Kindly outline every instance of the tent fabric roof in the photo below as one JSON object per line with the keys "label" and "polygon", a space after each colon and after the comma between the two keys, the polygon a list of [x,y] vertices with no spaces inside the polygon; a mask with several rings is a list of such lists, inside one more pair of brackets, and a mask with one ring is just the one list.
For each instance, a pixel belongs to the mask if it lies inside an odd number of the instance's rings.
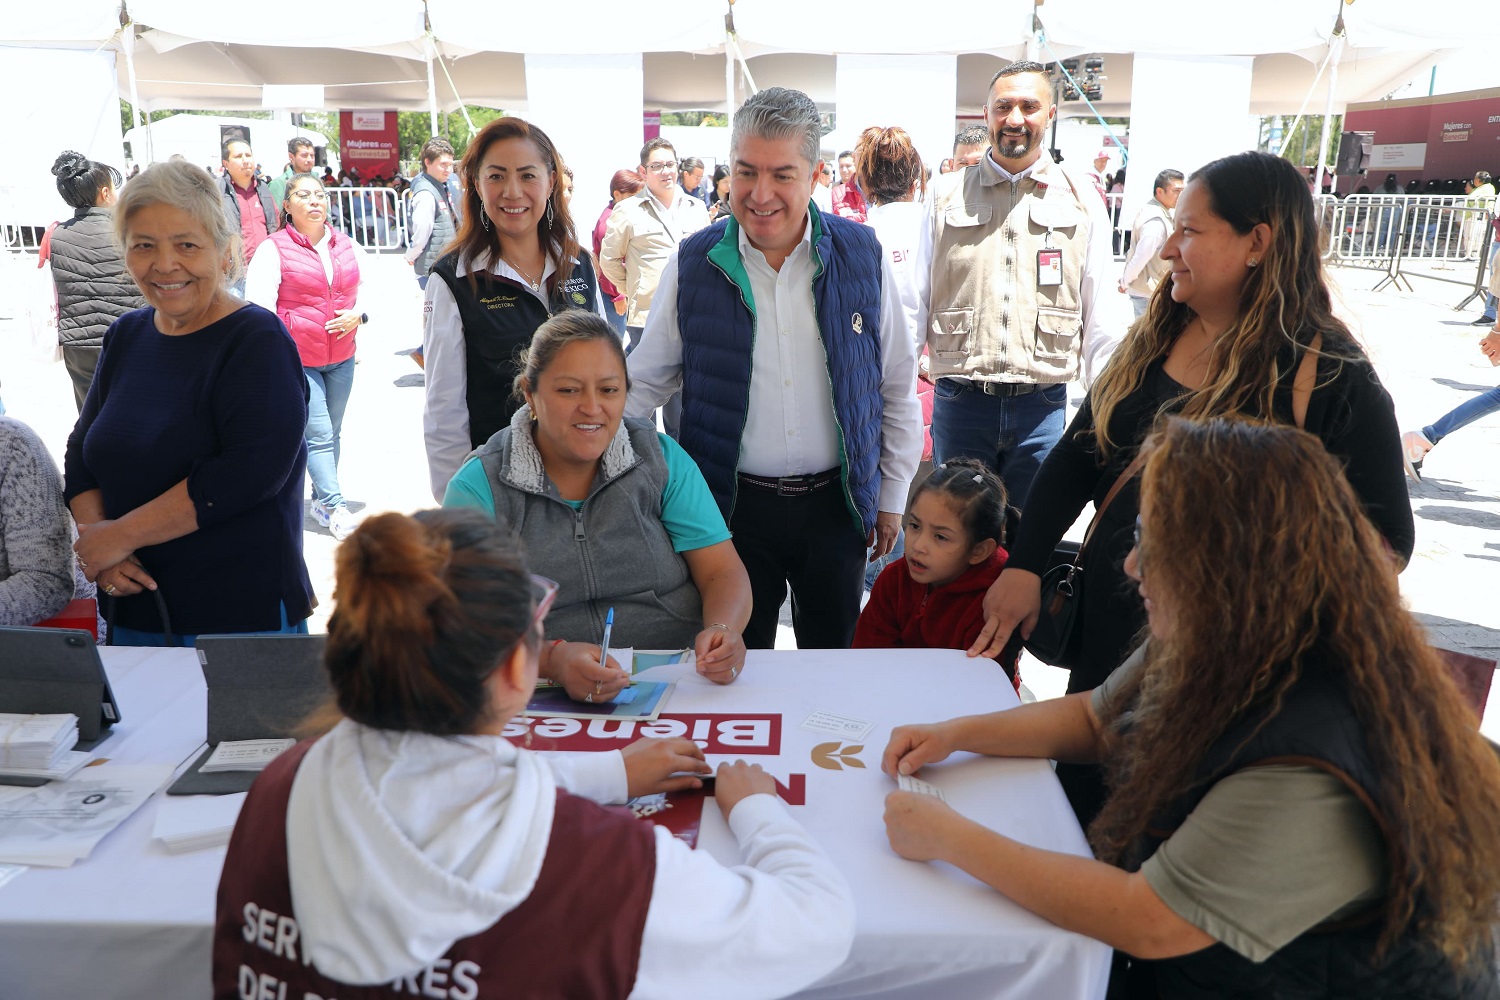
{"label": "tent fabric roof", "polygon": [[[566,23],[547,5],[498,10],[490,0],[362,0],[357,14],[307,18],[293,29],[280,14],[248,19],[223,6],[168,0],[124,0],[141,38],[134,55],[144,107],[260,108],[262,85],[321,83],[330,106],[426,108],[426,23],[463,102],[517,109],[525,108],[524,53],[643,52],[647,107],[722,109],[727,0],[701,0],[676,6],[667,18],[624,17],[616,0],[569,0]],[[759,85],[796,85],[827,107],[833,100],[833,57],[839,53],[951,53],[959,56],[959,110],[977,109],[991,66],[1022,56],[1036,13],[1044,25],[1044,59],[1106,53],[1105,113],[1120,113],[1128,105],[1130,56],[1109,53],[1256,55],[1251,113],[1295,112],[1312,85],[1336,16],[1342,13],[1347,31],[1335,104],[1380,98],[1447,50],[1500,43],[1500,19],[1477,19],[1459,0],[1427,0],[1416,17],[1408,0],[1262,0],[1250,5],[1212,4],[1212,16],[1153,17],[1113,0],[997,0],[967,7],[960,18],[912,18],[909,0],[866,0],[859,19],[845,19],[836,30],[811,30],[806,0],[735,0],[732,8],[737,40]],[[8,10],[0,44],[119,45],[122,0],[55,0]],[[439,103],[452,108],[458,100],[441,71],[436,74]]]}

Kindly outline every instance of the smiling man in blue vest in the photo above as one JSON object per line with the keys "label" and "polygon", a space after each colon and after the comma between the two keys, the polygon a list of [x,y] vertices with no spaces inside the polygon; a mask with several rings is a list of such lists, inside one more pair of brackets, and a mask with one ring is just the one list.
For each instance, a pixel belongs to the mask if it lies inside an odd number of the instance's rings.
{"label": "smiling man in blue vest", "polygon": [[877,558],[893,546],[922,445],[921,415],[915,392],[914,331],[907,330],[873,230],[810,207],[822,136],[817,106],[801,92],[773,87],[754,96],[735,113],[730,149],[732,218],[687,238],[662,272],[640,346],[629,357],[632,386],[625,414],[643,417],[680,389],[684,406],[679,442],[698,464],[733,533],[736,548],[751,578],[754,608],[743,638],[752,649],[773,647],[780,607],[791,585],[794,627],[799,648],[848,647],[858,614],[868,544]]}

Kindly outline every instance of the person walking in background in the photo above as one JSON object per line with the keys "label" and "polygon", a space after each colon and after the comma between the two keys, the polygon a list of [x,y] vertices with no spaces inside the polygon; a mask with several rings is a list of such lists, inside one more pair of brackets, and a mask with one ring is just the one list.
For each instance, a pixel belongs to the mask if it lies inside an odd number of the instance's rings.
{"label": "person walking in background", "polygon": [[820,114],[812,100],[799,91],[773,87],[753,95],[735,114],[730,138],[732,220],[690,236],[663,270],[641,346],[630,356],[631,389],[625,416],[642,418],[679,390],[684,404],[680,443],[700,468],[729,526],[752,585],[753,611],[743,639],[749,648],[772,648],[780,610],[790,582],[794,627],[799,648],[847,648],[858,616],[868,547],[878,559],[893,547],[920,450],[920,414],[915,395],[916,353],[874,231],[809,206],[819,171]]}
{"label": "person walking in background", "polygon": [[76,213],[51,231],[47,256],[57,296],[59,340],[79,413],[82,409],[101,353],[104,334],[116,318],[147,303],[128,272],[111,216],[121,182],[119,171],[110,166],[92,161],[75,152],[66,151],[58,156],[52,168],[61,197]]}
{"label": "person walking in background", "polygon": [[[592,236],[594,257],[596,262],[601,258],[603,241],[606,234],[609,220],[620,202],[639,193],[644,185],[638,173],[631,169],[620,169],[615,172],[610,183],[610,200],[601,213],[594,227]],[[606,316],[623,341],[627,332],[626,314],[629,306],[629,298],[605,274],[600,273],[600,291],[613,307]]]}
{"label": "person walking in background", "polygon": [[1128,295],[1136,318],[1143,316],[1150,298],[1158,284],[1170,271],[1170,264],[1160,257],[1160,251],[1173,227],[1172,213],[1185,184],[1183,172],[1169,168],[1160,172],[1155,180],[1153,197],[1138,211],[1132,227],[1131,253],[1118,284],[1118,291]]}
{"label": "person walking in background", "polygon": [[680,190],[685,194],[693,197],[706,204],[708,191],[704,181],[705,173],[705,165],[699,157],[686,157],[680,161],[678,169],[678,179]]}
{"label": "person walking in background", "polygon": [[[1500,385],[1484,391],[1456,407],[1419,431],[1407,431],[1402,436],[1404,466],[1409,478],[1421,482],[1421,471],[1425,457],[1448,435],[1478,420],[1500,408]],[[1500,325],[1480,340],[1480,348],[1493,366],[1500,366]],[[1492,276],[1491,288],[1500,287],[1500,280]]]}
{"label": "person walking in background", "polygon": [[[457,203],[453,198],[450,183],[454,168],[455,155],[452,145],[443,137],[431,137],[421,150],[422,170],[411,182],[410,227],[408,247],[404,256],[413,269],[420,289],[426,289],[431,269],[447,246],[456,238],[459,222]],[[418,367],[426,367],[422,346],[418,346],[410,355]]]}
{"label": "person walking in background", "polygon": [[932,426],[935,461],[972,456],[994,469],[1004,482],[1012,504],[1023,511],[1037,469],[1064,432],[1067,383],[1081,377],[1086,386],[1101,370],[1125,331],[1124,308],[1103,291],[1114,272],[1108,219],[1091,183],[1058,165],[1044,148],[1045,130],[1057,114],[1046,69],[1036,62],[1014,62],[991,81],[985,111],[991,148],[978,165],[941,179],[933,194],[931,279],[927,341],[930,373],[936,384]]}
{"label": "person walking in background", "polygon": [[[261,243],[280,226],[281,213],[267,183],[256,175],[256,162],[250,144],[242,138],[231,138],[224,142],[222,148],[223,175],[220,184],[223,211],[231,227],[240,234],[244,264],[248,265]],[[230,288],[237,296],[244,297],[244,281],[242,277]]]}
{"label": "person walking in background", "polygon": [[315,520],[339,541],[348,536],[356,524],[340,486],[338,472],[342,424],[355,373],[355,333],[367,318],[358,304],[364,285],[366,251],[352,238],[327,224],[329,198],[320,180],[308,173],[289,180],[284,205],[286,225],[269,239],[248,269],[245,298],[277,314],[296,344],[308,386],[307,466],[312,485],[311,511]]}
{"label": "person walking in background", "polygon": [[856,157],[854,151],[846,151],[838,155],[838,170],[840,181],[831,189],[831,201],[835,214],[853,221],[862,223],[866,221],[868,207],[866,196],[858,184],[856,168]]}

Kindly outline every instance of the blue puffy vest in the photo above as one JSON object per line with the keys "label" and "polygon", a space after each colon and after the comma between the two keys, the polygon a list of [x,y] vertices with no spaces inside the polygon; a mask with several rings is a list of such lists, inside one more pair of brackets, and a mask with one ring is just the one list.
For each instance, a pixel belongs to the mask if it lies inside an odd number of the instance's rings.
{"label": "blue puffy vest", "polygon": [[[679,248],[678,322],[683,352],[683,416],[679,442],[699,466],[727,522],[731,518],[736,496],[741,437],[747,420],[755,327],[753,292],[738,251],[739,224],[731,217],[725,225],[708,227],[685,240]],[[863,534],[868,534],[875,522],[880,483],[882,350],[879,342],[882,250],[872,229],[810,208],[812,253],[816,268],[812,292],[833,395],[844,496],[852,518]]]}

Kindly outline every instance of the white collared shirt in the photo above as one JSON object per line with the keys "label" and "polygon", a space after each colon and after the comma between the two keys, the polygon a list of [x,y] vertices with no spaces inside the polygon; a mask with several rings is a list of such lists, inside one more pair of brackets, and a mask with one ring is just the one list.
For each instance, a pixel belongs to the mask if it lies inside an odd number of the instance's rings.
{"label": "white collared shirt", "polygon": [[[467,359],[461,315],[450,289],[440,275],[430,275],[425,292],[423,345],[425,389],[423,425],[431,488],[440,505],[449,482],[472,450],[467,395]],[[472,270],[485,271],[514,281],[550,310],[546,281],[558,268],[549,253],[541,279],[541,290],[533,290],[528,281],[503,259],[492,263],[487,252],[474,259],[472,268],[459,264],[455,273],[462,278]],[[601,296],[597,291],[592,311],[607,318]]]}
{"label": "white collared shirt", "polygon": [[1040,157],[1034,160],[1019,172],[1013,174],[996,161],[992,150],[987,152],[983,158],[983,162],[989,166],[1002,180],[1012,183],[1017,183],[1031,174],[1036,166],[1040,161]]}
{"label": "white collared shirt", "polygon": [[[747,421],[741,438],[739,472],[772,477],[808,475],[839,468],[838,433],[828,363],[818,326],[812,288],[815,265],[811,257],[810,220],[800,241],[777,272],[739,230],[738,245],[755,304],[755,331]],[[878,510],[890,513],[902,512],[922,451],[921,411],[916,396],[915,333],[908,328],[888,262],[882,259],[881,340],[883,406],[880,467],[882,476]],[[664,269],[641,342],[628,359],[632,385],[625,415],[645,417],[679,390],[682,382],[682,345],[677,313],[678,257],[675,253]]]}

